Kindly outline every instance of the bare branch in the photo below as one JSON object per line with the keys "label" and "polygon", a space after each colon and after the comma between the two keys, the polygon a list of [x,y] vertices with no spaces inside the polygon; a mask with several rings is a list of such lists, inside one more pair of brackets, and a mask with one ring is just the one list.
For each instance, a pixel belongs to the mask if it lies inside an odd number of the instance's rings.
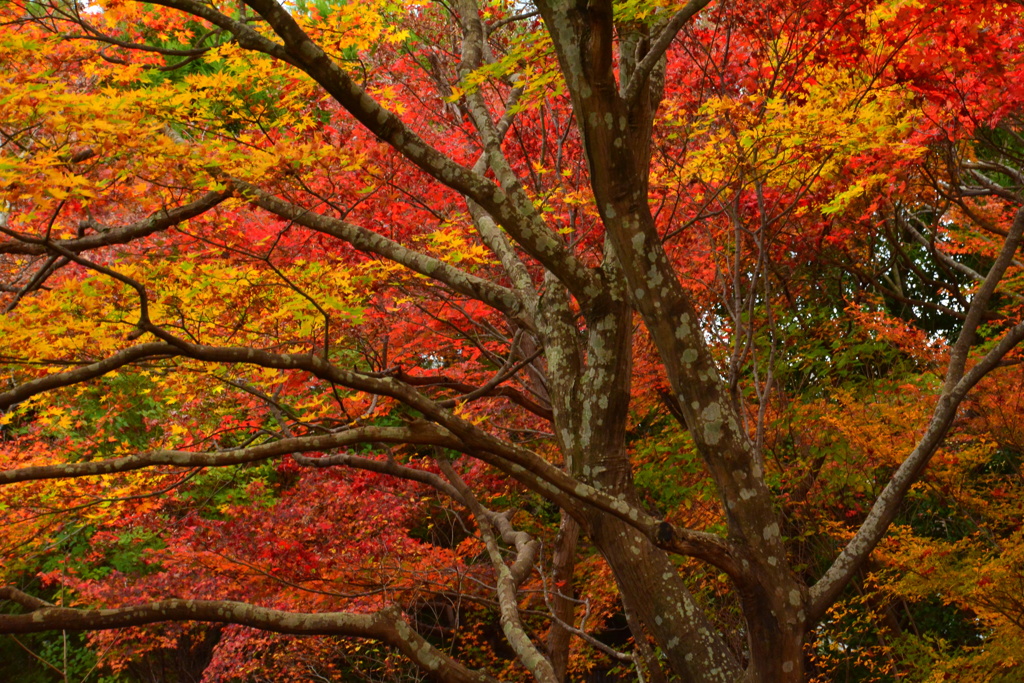
{"label": "bare branch", "polygon": [[470,489],[442,456],[436,459],[442,471],[456,489],[478,521],[478,526],[492,564],[497,574],[496,588],[500,612],[500,621],[507,640],[521,661],[539,683],[559,683],[551,663],[540,651],[526,633],[521,620],[518,603],[518,587],[536,562],[539,543],[524,533],[516,535],[517,558],[513,569],[509,568],[502,557],[489,520]]}
{"label": "bare branch", "polygon": [[370,230],[364,229],[343,220],[316,213],[267,193],[247,183],[236,181],[237,186],[251,197],[256,204],[270,212],[304,226],[347,242],[359,250],[375,254],[406,267],[413,271],[444,284],[461,294],[485,303],[515,319],[522,311],[522,306],[514,292],[506,288],[461,270],[439,259],[413,250]]}
{"label": "bare branch", "polygon": [[295,453],[330,450],[359,443],[410,443],[429,444],[458,448],[459,444],[446,430],[430,423],[421,421],[405,427],[379,427],[369,426],[357,427],[335,434],[288,438],[250,447],[220,451],[198,451],[157,450],[115,459],[30,467],[4,471],[0,471],[0,485],[36,480],[73,478],[131,471],[158,466],[169,466],[178,468],[221,467],[254,462]]}
{"label": "bare branch", "polygon": [[[81,225],[99,231],[95,234],[66,240],[54,240],[53,243],[73,253],[119,244],[126,244],[133,241],[167,229],[184,221],[205,213],[231,196],[231,189],[219,192],[210,192],[198,199],[184,206],[161,210],[138,222],[115,228],[104,226],[90,219],[83,220]],[[37,242],[25,242],[17,240],[0,242],[0,253],[17,254],[44,254],[50,251],[45,244]]]}
{"label": "bare branch", "polygon": [[268,39],[243,22],[237,21],[216,10],[210,5],[204,4],[195,0],[155,0],[153,4],[179,10],[205,20],[218,27],[231,33],[234,37],[239,46],[266,54],[293,65],[298,64],[294,56],[283,46]]}
{"label": "bare branch", "polygon": [[[521,392],[511,387],[497,385],[490,387],[486,385],[478,387],[445,375],[433,375],[425,376],[411,375],[400,369],[392,373],[394,377],[411,386],[429,387],[434,386],[442,387],[461,392],[465,395],[456,400],[464,400],[481,395],[504,397],[543,419],[552,420],[553,416],[551,408],[537,403]],[[453,407],[454,405],[447,402],[440,402],[441,407]],[[537,356],[540,350],[531,355],[531,359]]]}
{"label": "bare branch", "polygon": [[5,410],[30,397],[51,390],[84,382],[107,374],[127,365],[144,360],[170,357],[178,355],[178,348],[162,342],[151,342],[127,348],[117,352],[105,359],[70,370],[53,374],[27,382],[7,391],[0,393],[0,409]]}
{"label": "bare branch", "polygon": [[443,681],[459,683],[496,683],[495,679],[482,672],[470,670],[436,648],[414,630],[396,606],[365,614],[346,612],[307,613],[282,611],[234,601],[175,599],[134,606],[110,609],[80,609],[51,606],[12,587],[0,587],[0,600],[7,600],[33,610],[27,614],[0,614],[0,633],[33,633],[57,630],[73,631],[114,629],[163,622],[204,622],[242,625],[270,632],[300,635],[329,635],[373,639],[396,648],[423,670]]}

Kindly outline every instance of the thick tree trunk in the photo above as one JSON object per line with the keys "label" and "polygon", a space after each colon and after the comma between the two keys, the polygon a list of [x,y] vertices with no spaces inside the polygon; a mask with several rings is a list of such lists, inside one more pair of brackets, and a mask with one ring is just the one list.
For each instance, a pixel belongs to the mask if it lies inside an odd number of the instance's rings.
{"label": "thick tree trunk", "polygon": [[[643,625],[659,644],[673,672],[680,680],[698,683],[732,683],[741,679],[742,673],[739,662],[717,631],[706,619],[701,608],[690,594],[669,555],[653,545],[633,528],[618,519],[603,516],[589,525],[589,534],[612,569],[623,597]],[[639,638],[644,634],[633,634]]]}
{"label": "thick tree trunk", "polygon": [[[803,650],[806,626],[802,598],[796,593],[788,605],[782,605],[758,588],[739,591],[748,630],[747,653],[734,653],[714,626],[707,621],[701,607],[690,594],[669,555],[651,544],[648,540],[620,520],[605,517],[590,526],[590,536],[612,568],[623,597],[645,628],[657,641],[674,675],[685,681],[747,681],[751,683],[801,683],[804,679],[804,659]],[[746,659],[745,673],[740,659]]]}
{"label": "thick tree trunk", "polygon": [[749,683],[801,683],[804,679],[804,659],[803,652],[806,624],[801,603],[795,597],[792,604],[773,609],[768,596],[748,596],[741,590],[741,598],[748,631],[748,661],[746,679]]}

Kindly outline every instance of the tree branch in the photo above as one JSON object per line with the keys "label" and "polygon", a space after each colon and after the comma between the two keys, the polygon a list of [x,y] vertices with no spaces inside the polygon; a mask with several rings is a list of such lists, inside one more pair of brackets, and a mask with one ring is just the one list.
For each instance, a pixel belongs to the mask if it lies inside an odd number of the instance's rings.
{"label": "tree branch", "polygon": [[642,91],[645,82],[664,55],[680,30],[703,8],[710,4],[711,0],[690,0],[684,7],[673,15],[665,24],[651,43],[647,53],[636,66],[628,83],[623,92],[623,98],[626,102],[627,108],[632,109],[636,103]]}
{"label": "tree branch", "polygon": [[478,527],[485,544],[489,558],[497,574],[496,590],[499,603],[500,621],[507,640],[523,664],[539,683],[558,683],[552,664],[540,651],[526,633],[519,614],[518,597],[518,587],[536,562],[539,543],[525,534],[516,535],[515,542],[518,556],[513,569],[509,568],[502,557],[489,519],[471,491],[445,459],[439,456],[436,461],[444,474],[458,491],[478,522]]}
{"label": "tree branch", "polygon": [[7,391],[0,393],[0,410],[6,410],[32,396],[51,390],[84,382],[105,375],[119,368],[142,360],[179,355],[178,348],[162,342],[150,342],[125,349],[117,352],[105,359],[67,371],[53,374],[27,382]]}
{"label": "tree branch", "polygon": [[[230,190],[219,192],[210,192],[188,204],[170,209],[163,209],[138,222],[115,228],[109,228],[89,219],[83,220],[81,226],[96,229],[97,234],[66,240],[54,240],[53,243],[73,253],[118,244],[125,244],[161,231],[202,214],[216,206],[232,195]],[[37,242],[23,242],[16,239],[0,243],[0,254],[15,254],[36,255],[48,253],[47,245]]]}
{"label": "tree branch", "polygon": [[297,60],[285,47],[268,39],[243,22],[236,21],[207,5],[195,0],[153,0],[153,4],[175,9],[205,20],[231,33],[234,37],[236,42],[243,48],[260,52],[281,60],[292,65],[298,66]]}
{"label": "tree branch", "polygon": [[[494,386],[489,388],[482,394],[477,394],[487,386],[480,387],[443,375],[418,376],[409,374],[400,368],[391,375],[408,385],[424,387],[439,386],[461,392],[465,395],[455,400],[465,400],[469,397],[480,395],[505,397],[534,414],[546,420],[553,420],[553,415],[551,408],[539,404],[518,390],[508,386]],[[448,404],[442,401],[442,406],[451,407],[455,404]]]}
{"label": "tree branch", "polygon": [[250,184],[240,181],[234,182],[260,207],[272,213],[314,230],[343,240],[361,251],[375,254],[452,288],[456,292],[487,304],[513,318],[519,318],[524,309],[513,291],[464,271],[436,258],[412,250],[373,231],[361,228],[346,221],[319,214],[271,195]]}
{"label": "tree branch", "polygon": [[[31,467],[0,471],[0,486],[13,483],[49,479],[64,479],[125,472],[158,466],[169,466],[178,468],[221,467],[254,462],[295,453],[332,450],[347,445],[372,442],[430,444],[458,449],[460,443],[445,430],[431,423],[420,421],[406,427],[385,427],[367,426],[353,428],[336,434],[294,437],[249,447],[219,451],[198,451],[158,450],[114,459]],[[310,461],[319,463],[321,459],[296,459],[306,465]]]}
{"label": "tree branch", "polygon": [[282,611],[234,601],[188,600],[175,599],[134,606],[110,609],[78,609],[48,605],[12,587],[0,587],[0,600],[7,600],[33,610],[27,614],[0,614],[0,633],[33,633],[56,630],[74,631],[115,629],[161,622],[204,622],[242,625],[270,632],[299,635],[326,635],[373,639],[398,649],[419,667],[441,681],[456,683],[496,683],[495,679],[482,672],[470,670],[436,648],[414,630],[396,606],[365,614],[346,612],[306,613]]}

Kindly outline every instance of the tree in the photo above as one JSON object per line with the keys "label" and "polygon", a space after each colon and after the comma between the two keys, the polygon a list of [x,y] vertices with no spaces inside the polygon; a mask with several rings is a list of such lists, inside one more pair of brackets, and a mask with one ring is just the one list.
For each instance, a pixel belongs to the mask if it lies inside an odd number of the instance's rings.
{"label": "tree", "polygon": [[[1017,290],[1021,231],[1021,27],[1013,4],[963,8],[940,3],[737,3],[573,2],[428,4],[124,1],[96,3],[10,2],[4,8],[3,221],[6,306],[4,500],[10,558],[29,549],[53,561],[11,563],[11,582],[41,574],[59,605],[8,584],[0,632],[94,631],[168,622],[221,624],[240,654],[241,625],[273,633],[373,639],[403,654],[422,672],[444,681],[488,681],[500,666],[444,639],[458,617],[425,619],[421,610],[450,594],[493,607],[507,650],[536,681],[564,681],[573,647],[593,644],[657,680],[804,681],[816,626],[865,571],[915,483],[942,448],[972,388],[1016,358],[1024,332]],[[637,654],[615,651],[581,627],[580,573],[609,570]],[[866,413],[829,444],[820,427],[888,382],[888,406],[909,395],[929,409],[898,436]],[[857,488],[833,470],[842,455],[886,480],[880,490]],[[804,511],[814,489],[843,514],[830,526]],[[452,505],[459,510],[444,535],[416,522]]]}

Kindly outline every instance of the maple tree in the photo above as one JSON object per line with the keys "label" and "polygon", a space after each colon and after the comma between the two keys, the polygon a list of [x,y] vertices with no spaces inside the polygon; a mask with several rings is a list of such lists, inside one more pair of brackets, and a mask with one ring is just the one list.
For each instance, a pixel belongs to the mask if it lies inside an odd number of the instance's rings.
{"label": "maple tree", "polygon": [[1024,43],[1017,5],[956,6],[933,2],[661,2],[294,2],[11,0],[0,9],[2,353],[0,510],[4,524],[0,632],[54,671],[150,680],[171,658],[205,679],[570,680],[596,670],[628,680],[758,681],[964,675],[976,680],[1020,675],[1024,549],[1020,528],[1022,276],[1018,250],[1024,225]]}

